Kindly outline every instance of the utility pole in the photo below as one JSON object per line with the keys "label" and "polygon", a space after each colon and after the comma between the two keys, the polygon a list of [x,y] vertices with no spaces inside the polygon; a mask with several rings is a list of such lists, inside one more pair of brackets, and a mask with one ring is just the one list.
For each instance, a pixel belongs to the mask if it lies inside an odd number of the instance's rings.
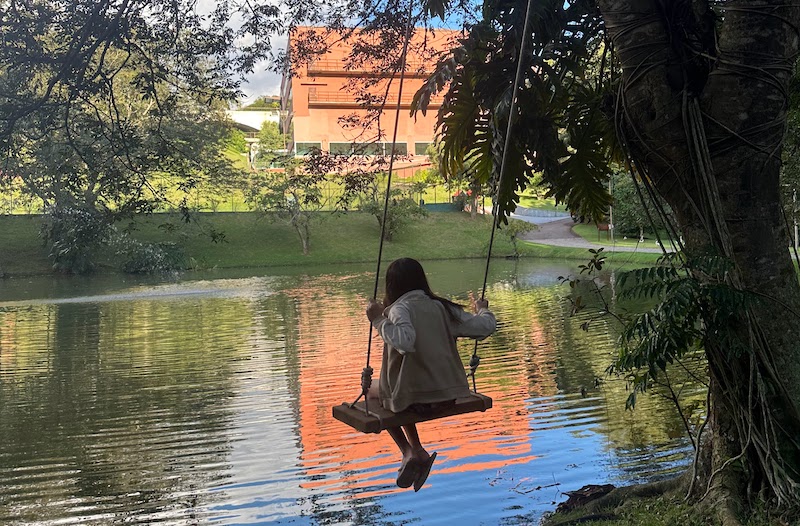
{"label": "utility pole", "polygon": [[[613,212],[613,206],[611,203],[609,206],[609,212],[608,231],[610,235],[611,246],[614,244],[614,235]],[[612,203],[613,201],[613,189],[612,184],[613,178],[609,177],[609,193],[612,197]]]}
{"label": "utility pole", "polygon": [[797,204],[797,190],[793,188],[793,215],[794,237],[794,248],[797,252],[799,243],[798,234],[798,228],[797,211],[798,213]]}

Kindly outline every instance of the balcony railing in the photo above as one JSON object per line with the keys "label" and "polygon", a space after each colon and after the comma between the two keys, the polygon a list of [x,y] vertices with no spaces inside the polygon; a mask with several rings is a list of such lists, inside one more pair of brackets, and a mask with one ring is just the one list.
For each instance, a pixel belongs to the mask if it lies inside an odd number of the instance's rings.
{"label": "balcony railing", "polygon": [[[371,101],[367,101],[362,99],[357,100],[354,95],[346,92],[319,90],[313,89],[309,91],[308,98],[309,106],[330,106],[363,107],[375,107],[382,104],[388,107],[398,104],[398,97],[396,93],[391,93],[386,96],[385,102],[382,96]],[[414,94],[403,94],[402,98],[400,102],[401,107],[410,107]],[[444,99],[440,97],[431,97],[429,107],[440,107]]]}
{"label": "balcony railing", "polygon": [[[308,74],[315,76],[386,76],[399,75],[399,71],[395,72],[377,71],[375,64],[369,64],[347,68],[342,60],[328,59],[318,59],[308,65]],[[406,64],[406,76],[415,77],[427,77],[432,71],[432,64],[421,61],[408,61]]]}

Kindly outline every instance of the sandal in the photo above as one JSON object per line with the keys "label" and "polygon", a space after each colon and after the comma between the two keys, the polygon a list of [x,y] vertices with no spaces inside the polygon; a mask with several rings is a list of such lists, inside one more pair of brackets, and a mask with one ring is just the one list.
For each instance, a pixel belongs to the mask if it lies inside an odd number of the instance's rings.
{"label": "sandal", "polygon": [[418,477],[420,465],[415,460],[411,459],[401,465],[396,482],[397,486],[401,488],[407,488],[413,485]]}
{"label": "sandal", "polygon": [[419,470],[416,477],[413,482],[414,491],[418,492],[422,487],[425,484],[437,455],[434,451],[430,456],[426,462],[419,466]]}

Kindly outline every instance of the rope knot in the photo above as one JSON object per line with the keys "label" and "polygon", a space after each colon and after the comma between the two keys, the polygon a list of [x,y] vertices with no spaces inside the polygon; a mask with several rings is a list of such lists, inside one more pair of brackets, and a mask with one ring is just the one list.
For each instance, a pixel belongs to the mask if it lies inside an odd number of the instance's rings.
{"label": "rope knot", "polygon": [[480,364],[480,358],[477,354],[473,354],[471,357],[469,365],[473,375],[477,369]]}
{"label": "rope knot", "polygon": [[361,381],[362,393],[366,396],[372,383],[373,368],[368,365],[363,368],[361,375]]}

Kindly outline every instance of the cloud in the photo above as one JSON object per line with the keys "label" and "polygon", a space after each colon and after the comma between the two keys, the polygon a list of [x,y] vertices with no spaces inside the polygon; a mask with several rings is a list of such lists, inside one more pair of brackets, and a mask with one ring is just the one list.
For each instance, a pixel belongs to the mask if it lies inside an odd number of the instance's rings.
{"label": "cloud", "polygon": [[[243,103],[248,103],[253,101],[260,96],[267,95],[280,95],[281,75],[272,71],[270,62],[265,61],[256,65],[254,72],[246,76],[241,88],[245,96]],[[197,0],[195,6],[196,12],[202,15],[210,14],[217,6],[217,0]],[[272,49],[276,53],[285,50],[288,40],[287,35],[276,35],[271,38]],[[232,24],[236,29],[240,23],[240,16],[235,16]],[[246,40],[240,43],[245,44]]]}
{"label": "cloud", "polygon": [[266,63],[257,68],[255,72],[248,76],[245,83],[243,83],[242,88],[246,98],[245,102],[250,102],[260,96],[265,95],[280,95],[281,76],[274,72],[266,69]]}
{"label": "cloud", "polygon": [[[247,103],[262,95],[280,95],[281,75],[271,70],[271,64],[266,61],[256,65],[254,72],[247,76],[246,82],[242,86],[242,90],[245,94]],[[288,37],[284,35],[272,37],[271,42],[274,52],[285,51],[288,41]]]}

